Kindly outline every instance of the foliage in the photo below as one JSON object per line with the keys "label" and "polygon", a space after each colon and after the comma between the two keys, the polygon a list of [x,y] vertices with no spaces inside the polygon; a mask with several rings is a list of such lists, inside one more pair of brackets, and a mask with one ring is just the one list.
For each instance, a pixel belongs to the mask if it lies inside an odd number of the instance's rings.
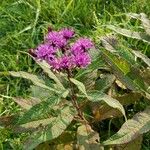
{"label": "foliage", "polygon": [[[139,7],[140,1],[133,2],[129,1],[127,3],[123,0],[121,4],[117,2],[110,2],[101,0],[90,2],[85,0],[77,1],[68,0],[70,1],[49,1],[45,0],[27,1],[22,0],[17,2],[12,0],[11,2],[2,1],[1,10],[1,20],[2,33],[0,33],[1,42],[0,46],[3,52],[0,52],[1,64],[0,69],[2,70],[0,73],[2,84],[0,84],[0,92],[2,90],[0,101],[0,123],[2,134],[0,141],[1,149],[66,149],[69,147],[71,149],[117,149],[121,150],[126,149],[132,149],[149,148],[149,138],[147,132],[149,132],[150,126],[149,122],[150,118],[149,111],[150,89],[150,82],[149,77],[150,73],[149,44],[149,18],[148,5],[149,1],[144,1]],[[73,26],[78,33],[77,37],[81,34],[92,37],[96,43],[96,49],[89,51],[93,62],[85,69],[78,68],[74,69],[72,77],[66,72],[54,72],[45,61],[39,61],[25,51],[30,48],[34,48],[40,42],[47,31],[49,26],[56,29],[66,26]],[[126,7],[126,12],[130,11],[141,13],[139,14],[135,13],[117,14],[125,11],[121,9]],[[148,15],[140,12],[142,8]],[[114,36],[109,33],[113,31]],[[7,27],[6,28],[6,24],[11,24]],[[129,6],[129,3],[134,4]],[[142,139],[144,144],[142,146]]]}

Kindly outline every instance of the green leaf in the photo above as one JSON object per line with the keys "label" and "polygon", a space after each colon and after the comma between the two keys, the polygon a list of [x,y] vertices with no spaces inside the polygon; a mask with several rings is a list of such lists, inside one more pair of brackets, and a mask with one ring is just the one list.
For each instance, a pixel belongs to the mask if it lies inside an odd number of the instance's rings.
{"label": "green leaf", "polygon": [[[112,118],[121,117],[122,115],[122,113],[117,109],[113,108],[110,106],[106,104],[101,104],[101,103],[99,104],[95,103],[97,104],[92,104],[92,111],[94,116],[94,120],[95,119],[98,121],[104,120],[108,118]],[[125,94],[121,96],[115,96],[114,99],[118,100],[122,105],[127,106],[133,104],[134,104],[140,100],[142,96],[142,95],[138,93],[134,93],[130,92],[132,93]]]}
{"label": "green leaf", "polygon": [[81,78],[77,80],[80,81],[85,85],[83,86],[85,86],[87,91],[92,90],[94,89],[95,83],[96,78],[97,80],[98,75],[97,74],[97,70],[92,70],[94,71],[87,73],[89,74],[84,74],[84,76],[80,77]]}
{"label": "green leaf", "polygon": [[33,98],[27,99],[20,98],[16,97],[18,98],[13,98],[14,101],[20,106],[24,109],[28,110],[35,105],[41,102],[41,100]]}
{"label": "green leaf", "polygon": [[143,26],[146,32],[146,33],[150,35],[150,20],[149,20],[147,15],[144,13],[137,14],[135,13],[127,13],[127,16],[129,16],[133,18],[141,20]]}
{"label": "green leaf", "polygon": [[150,21],[147,16],[146,14],[142,13],[140,13],[141,17],[142,24],[146,32],[146,33],[150,35]]}
{"label": "green leaf", "polygon": [[24,148],[22,149],[27,150],[31,150],[33,149],[41,143],[47,141],[57,138],[58,136],[62,134],[65,129],[66,129],[73,119],[75,114],[76,114],[73,108],[72,109],[72,105],[68,106],[64,106],[62,110],[61,108],[61,112],[58,117],[53,120],[50,124],[44,127],[38,128],[40,129],[32,134],[31,135],[28,140],[24,143]]}
{"label": "green leaf", "polygon": [[104,48],[111,52],[116,53],[117,52],[116,49],[117,44],[118,46],[118,41],[116,37],[114,36],[112,36],[108,35],[110,36],[105,36],[100,39],[102,43],[103,47],[106,47]]}
{"label": "green leaf", "polygon": [[109,105],[111,107],[117,109],[124,115],[125,119],[126,119],[125,111],[123,107],[119,101],[105,94],[98,91],[95,91],[88,94],[88,99],[93,102],[98,102],[103,101]]}
{"label": "green leaf", "polygon": [[111,87],[115,80],[116,79],[114,75],[112,74],[107,74],[109,73],[105,74],[101,74],[99,79],[97,79],[95,84],[96,90],[103,92],[107,90],[107,89]]}
{"label": "green leaf", "polygon": [[150,68],[150,60],[147,56],[143,54],[139,51],[132,51],[132,52],[135,56],[141,58]]}
{"label": "green leaf", "polygon": [[116,32],[117,33],[127,37],[135,39],[142,40],[142,41],[150,44],[150,35],[145,34],[147,33],[140,32],[136,32],[129,30],[118,27],[111,25],[109,25],[106,27]]}
{"label": "green leaf", "polygon": [[115,147],[114,148],[118,150],[141,150],[143,137],[141,136],[139,136],[139,137],[132,141],[128,143],[120,145],[115,145]]}
{"label": "green leaf", "polygon": [[61,82],[59,80],[56,76],[51,70],[49,64],[48,64],[44,61],[39,61],[35,60],[38,65],[40,65],[40,66],[43,70],[46,74],[47,72],[47,74],[49,77],[50,78],[54,80],[57,85],[57,88],[64,90],[65,89]]}
{"label": "green leaf", "polygon": [[31,97],[37,98],[43,101],[44,100],[45,100],[49,97],[53,96],[55,93],[52,91],[50,91],[46,89],[42,88],[38,86],[32,85],[31,87],[30,85]]}
{"label": "green leaf", "polygon": [[128,48],[125,44],[126,44],[124,40],[124,43],[123,44],[121,43],[120,42],[115,36],[110,36],[108,37],[104,37],[101,39],[103,47],[107,50],[111,52],[112,53],[117,54],[119,55],[127,61],[132,65],[138,65],[136,61],[135,62],[135,58],[133,54],[132,55],[132,50]]}
{"label": "green leaf", "polygon": [[124,144],[129,142],[135,139],[139,136],[143,134],[144,133],[148,132],[150,129],[150,108],[147,108],[145,111],[138,113],[131,119],[127,120],[128,121],[124,123],[119,131],[114,135],[110,138],[104,142],[102,143],[105,145],[120,144]]}
{"label": "green leaf", "polygon": [[[150,69],[148,66],[146,69],[142,70],[141,75],[144,81],[149,85],[150,85]],[[148,91],[150,94],[150,86],[148,87]]]}
{"label": "green leaf", "polygon": [[74,84],[76,85],[80,92],[81,91],[84,95],[88,96],[87,95],[86,89],[83,83],[73,78],[70,78],[70,81]]}
{"label": "green leaf", "polygon": [[81,150],[103,150],[103,149],[100,145],[99,140],[100,142],[99,134],[93,130],[90,126],[91,125],[85,124],[87,125],[82,125],[78,127],[77,134],[77,139],[78,149]]}
{"label": "green leaf", "polygon": [[32,81],[33,83],[34,84],[38,86],[49,90],[57,92],[56,91],[56,90],[45,85],[45,82],[41,79],[38,78],[38,76],[34,75],[33,74],[21,71],[18,72],[10,71],[8,73],[13,76],[15,77],[19,77],[27,79]]}
{"label": "green leaf", "polygon": [[24,124],[31,121],[37,120],[44,117],[46,114],[46,116],[51,112],[52,112],[53,107],[60,102],[60,97],[56,96],[54,96],[49,98],[45,101],[43,101],[38,104],[37,104],[32,107],[26,112],[21,116],[18,119],[17,124]]}
{"label": "green leaf", "polygon": [[32,131],[32,132],[38,130],[38,129],[47,125],[51,123],[57,118],[53,117],[50,117],[52,118],[41,119],[34,121],[33,121],[19,125],[17,125],[13,127],[12,128],[15,133],[21,133],[25,132]]}
{"label": "green leaf", "polygon": [[150,98],[150,94],[148,92],[148,88],[149,86],[145,83],[140,75],[140,71],[136,68],[132,66],[125,60],[117,56],[106,50],[101,48],[102,54],[103,52],[103,57],[105,60],[109,65],[113,71],[113,72],[125,86],[134,91],[140,92],[145,96],[148,98]]}

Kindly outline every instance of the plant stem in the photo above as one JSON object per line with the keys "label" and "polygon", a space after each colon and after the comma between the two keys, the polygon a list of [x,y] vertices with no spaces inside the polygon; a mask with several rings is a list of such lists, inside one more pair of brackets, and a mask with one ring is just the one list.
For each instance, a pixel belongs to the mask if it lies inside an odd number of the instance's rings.
{"label": "plant stem", "polygon": [[84,116],[82,110],[81,110],[77,101],[77,96],[76,96],[73,83],[70,81],[71,76],[72,78],[72,74],[71,70],[68,69],[67,71],[68,77],[69,82],[71,91],[71,98],[73,106],[75,107],[78,113],[78,117],[79,116],[81,120],[83,120],[86,125],[87,121]]}

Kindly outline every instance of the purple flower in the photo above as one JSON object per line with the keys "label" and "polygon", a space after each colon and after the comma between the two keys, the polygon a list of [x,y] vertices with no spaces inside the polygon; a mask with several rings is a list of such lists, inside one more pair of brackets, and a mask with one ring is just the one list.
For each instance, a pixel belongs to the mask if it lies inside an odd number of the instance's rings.
{"label": "purple flower", "polygon": [[74,57],[70,56],[63,56],[59,58],[55,58],[49,61],[50,66],[51,64],[52,69],[59,71],[65,69],[70,69],[75,67],[75,64]]}
{"label": "purple flower", "polygon": [[85,68],[86,67],[91,63],[91,59],[89,53],[88,55],[88,50],[93,47],[93,44],[90,39],[85,38],[81,38],[76,41],[73,45],[70,45],[69,39],[70,39],[74,36],[74,32],[73,30],[68,28],[64,28],[57,32],[58,31],[54,31],[50,30],[46,36],[45,39],[45,43],[38,46],[35,51],[36,56],[38,59],[45,60],[50,65],[52,69],[57,71],[61,71],[69,69],[73,69],[77,67],[81,68]]}
{"label": "purple flower", "polygon": [[46,35],[45,40],[51,44],[55,47],[62,48],[65,46],[66,46],[67,42],[66,40],[60,32],[59,32],[54,31],[50,32]]}
{"label": "purple flower", "polygon": [[36,54],[38,59],[45,59],[45,57],[47,57],[49,55],[53,54],[56,50],[56,49],[48,44],[42,44],[38,46],[36,50]]}
{"label": "purple flower", "polygon": [[49,63],[53,70],[60,70],[61,69],[61,65],[60,60],[59,58],[56,58],[50,61],[49,62]]}
{"label": "purple flower", "polygon": [[61,66],[61,68],[64,69],[70,69],[75,67],[75,62],[74,57],[70,56],[65,56],[61,57],[61,62],[60,60]]}
{"label": "purple flower", "polygon": [[87,50],[93,47],[93,43],[91,42],[92,41],[86,38],[81,38],[79,39],[73,44],[71,49],[74,55],[85,52],[87,52]]}
{"label": "purple flower", "polygon": [[91,59],[89,54],[85,52],[80,54],[79,54],[73,57],[75,57],[75,62],[78,67],[84,68],[88,66],[91,62]]}
{"label": "purple flower", "polygon": [[82,47],[82,46],[77,43],[74,43],[71,48],[72,53],[75,55],[77,55],[84,52],[85,51]]}
{"label": "purple flower", "polygon": [[67,28],[62,29],[60,30],[60,34],[62,34],[64,38],[68,40],[69,39],[73,37],[75,32],[71,29]]}
{"label": "purple flower", "polygon": [[94,46],[91,40],[86,38],[80,38],[77,42],[79,43],[77,44],[83,45],[81,46],[85,49],[89,49],[93,47]]}

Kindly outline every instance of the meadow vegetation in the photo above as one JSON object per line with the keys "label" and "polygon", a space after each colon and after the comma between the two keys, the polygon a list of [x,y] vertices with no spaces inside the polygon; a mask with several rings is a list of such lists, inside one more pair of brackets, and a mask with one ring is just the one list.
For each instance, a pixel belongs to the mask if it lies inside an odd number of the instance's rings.
{"label": "meadow vegetation", "polygon": [[[0,5],[0,149],[7,150],[31,149],[40,144],[36,150],[61,149],[76,147],[80,149],[83,145],[86,150],[97,149],[139,150],[137,149],[146,150],[150,149],[150,111],[148,107],[150,103],[150,32],[150,0],[120,0],[116,1],[102,0],[1,0]],[[79,105],[85,104],[82,110],[86,119],[89,123],[88,127],[81,125],[82,121],[73,119],[69,120],[66,126],[62,125],[67,131],[61,134],[62,131],[55,126],[54,129],[60,132],[53,137],[49,136],[48,140],[44,140],[36,143],[35,140],[39,138],[37,135],[24,144],[32,132],[21,128],[28,128],[28,126],[21,126],[28,123],[35,117],[39,119],[44,116],[45,119],[44,113],[49,113],[56,118],[60,119],[62,114],[67,121],[63,112],[69,112],[71,96],[67,96],[70,91],[60,90],[61,96],[68,101],[60,101],[60,108],[63,102],[68,107],[62,108],[62,113],[51,101],[55,100],[57,94],[48,95],[50,93],[38,86],[37,80],[33,80],[31,74],[35,74],[47,83],[43,86],[55,87],[60,82],[68,89],[68,82],[64,74],[57,75],[47,71],[47,65],[37,62],[28,53],[30,49],[34,49],[41,43],[49,28],[55,30],[59,30],[64,27],[73,28],[79,37],[89,37],[95,44],[96,51],[90,51],[94,62],[85,69],[76,69],[74,77],[71,81],[75,88],[79,101]],[[28,113],[24,110],[31,110],[31,105],[26,100],[30,100],[31,97],[44,99],[49,98],[48,104],[56,109],[49,109],[49,112],[44,112],[46,104],[39,105],[36,109],[37,101],[33,109]],[[134,129],[138,119],[139,121],[136,132],[138,136],[133,135],[135,134],[128,135],[131,131],[124,127],[128,126]],[[95,136],[89,139],[92,144],[88,147],[85,141],[89,138],[85,132],[86,128]],[[133,124],[125,122],[126,118],[129,119],[133,118]],[[28,77],[24,77],[24,73],[16,73],[19,71],[28,72]],[[17,127],[14,125],[20,116],[22,117]],[[38,124],[37,128],[40,128],[40,124]],[[132,140],[128,141],[129,136]],[[90,101],[87,105],[87,99]],[[99,90],[102,94],[97,93]]]}

